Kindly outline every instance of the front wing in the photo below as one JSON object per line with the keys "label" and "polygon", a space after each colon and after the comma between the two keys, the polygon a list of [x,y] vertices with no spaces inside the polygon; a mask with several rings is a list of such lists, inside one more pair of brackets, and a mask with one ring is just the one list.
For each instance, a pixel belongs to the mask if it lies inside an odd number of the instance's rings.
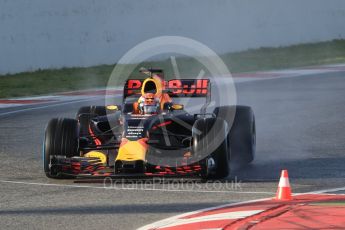
{"label": "front wing", "polygon": [[176,167],[172,166],[164,166],[146,165],[151,169],[141,173],[115,173],[115,170],[113,166],[104,166],[98,158],[94,158],[78,157],[67,158],[62,156],[56,156],[51,159],[50,169],[53,174],[59,175],[80,178],[96,178],[101,177],[124,178],[131,177],[135,178],[154,177],[189,177],[200,176],[203,172],[203,166],[201,162],[196,162],[191,164],[187,164]]}

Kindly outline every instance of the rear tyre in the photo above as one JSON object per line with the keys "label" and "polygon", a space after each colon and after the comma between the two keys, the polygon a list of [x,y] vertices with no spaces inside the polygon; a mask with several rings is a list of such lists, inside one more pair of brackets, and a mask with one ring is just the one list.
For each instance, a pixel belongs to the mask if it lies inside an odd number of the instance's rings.
{"label": "rear tyre", "polygon": [[43,145],[43,150],[44,172],[48,178],[58,178],[62,179],[67,178],[71,178],[66,176],[61,175],[57,169],[49,167],[50,161],[52,156],[64,156],[68,157],[79,156],[78,145],[78,124],[77,120],[71,119],[58,119],[56,118],[49,121],[45,133],[45,137]]}
{"label": "rear tyre", "polygon": [[[222,118],[228,122],[230,128],[230,132],[228,134],[228,140],[229,146],[231,153],[232,161],[243,165],[251,163],[254,159],[255,155],[256,143],[256,133],[255,118],[254,113],[251,107],[245,106],[224,106],[215,108],[214,112],[216,116]],[[229,123],[230,117],[234,117],[232,124]],[[223,117],[227,115],[228,117]]]}
{"label": "rear tyre", "polygon": [[[224,120],[215,118],[204,118],[196,121],[193,126],[193,137],[192,148],[195,155],[204,159],[201,161],[203,164],[203,171],[201,176],[205,179],[219,179],[224,178],[228,176],[230,172],[230,159],[227,140],[226,136],[227,124]],[[222,142],[219,144],[219,140]]]}

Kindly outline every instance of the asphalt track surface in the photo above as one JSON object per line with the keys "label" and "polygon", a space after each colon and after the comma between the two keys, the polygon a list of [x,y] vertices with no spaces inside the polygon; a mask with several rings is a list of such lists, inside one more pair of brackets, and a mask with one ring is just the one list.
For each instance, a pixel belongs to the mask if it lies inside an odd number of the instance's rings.
{"label": "asphalt track surface", "polygon": [[[32,110],[32,106],[0,110],[0,229],[134,229],[152,222],[181,213],[218,205],[273,196],[276,190],[280,170],[284,168],[289,170],[290,180],[294,192],[298,193],[345,186],[345,140],[345,72],[318,75],[249,82],[236,85],[239,104],[251,105],[256,113],[257,131],[257,158],[251,165],[233,171],[231,177],[226,181],[211,183],[197,183],[193,189],[189,181],[173,181],[157,182],[144,186],[135,186],[128,182],[120,182],[111,189],[104,189],[102,183],[78,183],[72,180],[57,180],[47,179],[42,172],[41,146],[45,125],[53,117],[73,117],[79,107],[88,104],[103,104],[103,100],[56,105]],[[28,107],[29,110],[7,113]]]}

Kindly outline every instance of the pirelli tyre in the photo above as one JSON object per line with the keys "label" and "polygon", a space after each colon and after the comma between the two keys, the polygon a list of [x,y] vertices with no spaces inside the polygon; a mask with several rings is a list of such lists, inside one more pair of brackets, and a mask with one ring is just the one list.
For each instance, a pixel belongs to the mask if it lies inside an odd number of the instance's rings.
{"label": "pirelli tyre", "polygon": [[47,177],[52,178],[71,178],[66,176],[60,175],[58,168],[49,167],[52,156],[64,156],[68,157],[79,156],[78,145],[78,124],[77,120],[64,118],[59,119],[55,118],[50,120],[46,128],[45,132],[45,136],[43,146],[43,153],[44,171]]}
{"label": "pirelli tyre", "polygon": [[243,165],[247,164],[253,161],[255,156],[256,144],[256,133],[255,118],[254,113],[251,107],[238,105],[236,106],[223,106],[215,108],[214,113],[216,117],[221,118],[228,122],[230,128],[230,132],[228,132],[228,138],[229,148],[231,152],[231,161]]}
{"label": "pirelli tyre", "polygon": [[202,164],[203,167],[201,176],[205,179],[219,179],[224,178],[228,176],[230,172],[230,157],[228,149],[227,136],[226,137],[227,124],[224,120],[216,118],[204,118],[196,121],[193,126],[192,133],[192,145],[193,153],[197,156],[203,157]]}

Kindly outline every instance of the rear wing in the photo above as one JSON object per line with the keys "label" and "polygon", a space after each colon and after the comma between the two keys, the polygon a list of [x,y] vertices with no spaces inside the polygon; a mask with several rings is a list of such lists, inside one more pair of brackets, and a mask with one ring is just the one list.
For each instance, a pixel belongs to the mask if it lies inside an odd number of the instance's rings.
{"label": "rear wing", "polygon": [[[209,97],[211,89],[210,80],[208,79],[174,79],[163,82],[164,86],[163,92],[168,94],[171,97]],[[144,79],[130,79],[126,81],[123,92],[123,99],[124,99],[130,96],[136,96],[141,97],[141,89]]]}

